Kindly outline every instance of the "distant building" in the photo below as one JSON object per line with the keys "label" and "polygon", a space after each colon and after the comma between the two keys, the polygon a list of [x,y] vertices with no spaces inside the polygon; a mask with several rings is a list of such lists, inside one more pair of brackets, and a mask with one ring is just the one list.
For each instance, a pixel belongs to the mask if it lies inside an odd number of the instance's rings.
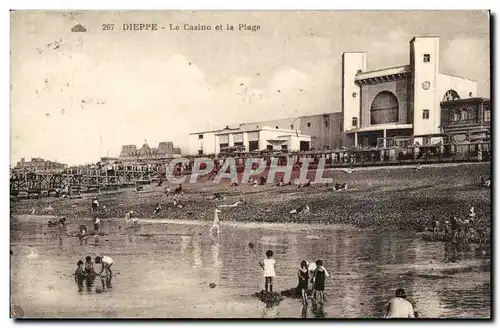
{"label": "distant building", "polygon": [[14,168],[15,169],[20,169],[30,171],[35,171],[56,170],[63,169],[67,168],[67,165],[52,161],[45,160],[41,158],[32,158],[31,161],[26,161],[25,158],[21,158],[21,161],[18,162]]}
{"label": "distant building", "polygon": [[441,140],[433,135],[441,134],[442,116],[441,106],[448,107],[442,103],[459,99],[477,97],[477,81],[441,73],[439,65],[440,61],[440,54],[439,37],[414,37],[410,42],[410,65],[374,70],[367,70],[367,54],[363,52],[347,52],[343,54],[342,99],[343,129],[346,134],[346,140],[347,146],[386,146],[387,140],[396,137],[405,137],[414,136],[416,141],[422,144],[431,144]]}
{"label": "distant building", "polygon": [[146,143],[143,144],[141,148],[138,149],[136,145],[123,145],[119,158],[120,159],[137,159],[160,158],[171,158],[180,156],[181,154],[180,148],[174,146],[172,142],[160,142],[157,148],[152,148]]}
{"label": "distant building", "polygon": [[271,120],[249,123],[241,124],[241,127],[245,129],[250,127],[265,126],[287,129],[300,132],[311,137],[310,150],[329,150],[339,148],[343,146],[343,137],[344,135],[342,127],[342,112],[336,112],[334,113],[329,113],[309,115],[297,117]]}
{"label": "distant building", "polygon": [[236,128],[225,127],[225,129],[192,133],[189,136],[189,155],[213,155],[234,150],[245,152],[268,150],[280,150],[289,151],[310,150],[311,137],[303,134],[297,130],[282,128],[278,126],[273,127],[269,126],[262,126],[253,124],[242,124]]}
{"label": "distant building", "polygon": [[172,142],[160,142],[157,148],[151,148],[146,142],[139,148],[135,145],[123,145],[119,157],[102,157],[100,161],[101,165],[110,165],[119,164],[135,166],[134,165],[142,166],[155,165],[160,165],[167,160],[178,157],[181,157],[181,149],[174,146]]}

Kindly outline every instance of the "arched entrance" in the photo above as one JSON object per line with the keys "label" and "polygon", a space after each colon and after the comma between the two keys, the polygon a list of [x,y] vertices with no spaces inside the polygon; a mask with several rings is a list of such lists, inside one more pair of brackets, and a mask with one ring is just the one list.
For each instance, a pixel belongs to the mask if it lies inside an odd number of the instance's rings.
{"label": "arched entrance", "polygon": [[398,122],[399,118],[399,106],[397,98],[392,92],[386,91],[382,91],[376,96],[372,102],[371,107],[371,124],[381,124],[394,123]]}

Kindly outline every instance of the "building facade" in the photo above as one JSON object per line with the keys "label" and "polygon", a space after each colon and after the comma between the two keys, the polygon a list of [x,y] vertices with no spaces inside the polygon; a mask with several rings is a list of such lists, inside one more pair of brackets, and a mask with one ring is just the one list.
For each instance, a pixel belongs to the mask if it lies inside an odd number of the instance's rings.
{"label": "building facade", "polygon": [[305,135],[311,136],[310,150],[326,150],[339,148],[343,146],[343,137],[344,135],[342,127],[342,112],[335,112],[333,113],[327,113],[280,119],[262,121],[242,124],[240,126],[244,129],[259,128],[257,127],[267,126],[272,128],[299,131]]}
{"label": "building facade", "polygon": [[234,151],[247,152],[268,150],[281,151],[291,151],[310,150],[311,137],[303,134],[297,130],[281,128],[278,126],[270,126],[253,123],[243,124],[236,128],[225,127],[225,129],[192,133],[189,136],[189,155],[216,155],[222,152],[229,152]]}
{"label": "building facade", "polygon": [[490,99],[478,98],[459,99],[457,98],[441,102],[441,128],[443,132],[449,134],[455,141],[460,142],[465,140],[470,141],[490,141],[491,121]]}
{"label": "building facade", "polygon": [[452,99],[472,98],[477,96],[477,82],[468,79],[440,73],[439,64],[440,58],[439,37],[414,37],[410,42],[410,65],[374,70],[367,70],[367,54],[360,52],[343,54],[342,117],[347,146],[364,146],[369,147],[386,146],[388,139],[413,136],[415,141],[425,144],[438,142],[440,138],[431,136],[441,134],[441,104]]}

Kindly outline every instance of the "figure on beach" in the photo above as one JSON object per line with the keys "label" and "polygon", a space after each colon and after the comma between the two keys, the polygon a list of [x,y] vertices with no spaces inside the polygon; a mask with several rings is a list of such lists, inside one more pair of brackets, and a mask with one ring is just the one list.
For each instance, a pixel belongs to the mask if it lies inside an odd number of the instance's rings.
{"label": "figure on beach", "polygon": [[453,216],[450,220],[451,236],[452,242],[455,243],[458,235],[458,227],[459,223],[457,217],[455,216]]}
{"label": "figure on beach", "polygon": [[241,205],[245,205],[246,203],[246,201],[242,198],[240,198],[240,200],[233,204],[228,205],[222,204],[217,206],[217,207],[222,208],[229,208],[236,207]]}
{"label": "figure on beach", "polygon": [[180,184],[174,191],[175,194],[180,194],[181,196],[184,192],[183,191],[182,184]]}
{"label": "figure on beach", "polygon": [[97,216],[94,221],[94,229],[95,233],[99,233],[100,227],[100,222],[101,222],[99,218]]}
{"label": "figure on beach", "polygon": [[154,211],[153,215],[157,215],[156,214],[160,213],[161,209],[161,205],[158,203],[157,202],[156,207]]}
{"label": "figure on beach", "polygon": [[95,274],[94,268],[94,264],[93,264],[91,256],[87,256],[86,258],[84,270],[85,274]]}
{"label": "figure on beach", "polygon": [[93,211],[97,211],[99,207],[99,203],[96,197],[94,197],[92,201],[92,209]]}
{"label": "figure on beach", "polygon": [[84,225],[80,225],[79,229],[79,233],[78,235],[81,245],[84,241],[86,244],[88,236],[87,231],[88,231],[86,226]]}
{"label": "figure on beach", "polygon": [[274,279],[276,275],[275,270],[275,265],[276,261],[272,258],[273,256],[273,251],[271,250],[267,250],[266,253],[266,257],[267,257],[263,262],[259,262],[259,264],[262,268],[264,270],[265,284],[265,289],[266,293],[268,291],[272,292],[273,290],[273,279]]}
{"label": "figure on beach", "polygon": [[306,305],[308,304],[307,299],[307,293],[309,278],[309,273],[308,266],[307,262],[304,260],[300,262],[300,267],[298,271],[298,284],[297,289],[300,294],[301,295],[303,304]]}
{"label": "figure on beach", "polygon": [[434,220],[433,223],[433,240],[436,240],[439,235],[440,227],[440,221],[438,220]]}
{"label": "figure on beach", "polygon": [[135,228],[139,227],[139,222],[137,218],[132,218],[132,216],[134,213],[135,212],[131,210],[125,214],[125,221],[128,229],[129,228]]}
{"label": "figure on beach", "polygon": [[220,210],[216,208],[214,211],[214,217],[212,225],[209,232],[212,235],[215,229],[217,236],[220,234],[220,222],[218,214],[222,212]]}
{"label": "figure on beach", "polygon": [[386,305],[384,309],[383,318],[415,318],[413,306],[406,298],[407,297],[404,289],[400,288],[395,291],[395,297],[390,300]]}
{"label": "figure on beach", "polygon": [[[111,280],[113,273],[112,275],[111,267],[113,263],[113,261],[111,257],[107,256],[103,256],[103,257],[98,256],[94,259],[96,264],[101,264],[101,270],[99,274],[99,276],[104,277],[105,277],[110,280]],[[104,276],[103,275],[104,272]]]}
{"label": "figure on beach", "polygon": [[325,299],[324,293],[326,276],[327,278],[329,275],[327,271],[323,266],[323,260],[316,260],[316,268],[313,273],[311,280],[313,284],[313,298],[316,303],[320,305],[324,303]]}
{"label": "figure on beach", "polygon": [[77,283],[79,292],[83,291],[83,284],[86,277],[83,266],[83,261],[79,260],[77,263],[77,269],[76,269],[74,274],[75,278],[75,282]]}

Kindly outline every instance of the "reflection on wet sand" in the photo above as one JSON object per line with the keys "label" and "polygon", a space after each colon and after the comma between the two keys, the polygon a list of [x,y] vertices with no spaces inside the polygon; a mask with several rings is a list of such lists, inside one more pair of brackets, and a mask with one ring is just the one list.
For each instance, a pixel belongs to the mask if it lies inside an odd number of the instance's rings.
{"label": "reflection on wet sand", "polygon": [[324,305],[319,305],[314,302],[312,302],[312,312],[315,318],[325,318],[326,316],[326,314],[324,310]]}
{"label": "reflection on wet sand", "polygon": [[127,245],[133,245],[137,244],[137,235],[131,233],[127,233],[126,236],[127,236],[126,241],[127,239]]}
{"label": "reflection on wet sand", "polygon": [[308,305],[306,304],[305,303],[302,307],[301,316],[303,319],[307,318]]}
{"label": "reflection on wet sand", "polygon": [[94,284],[96,277],[96,275],[93,275],[91,274],[87,276],[86,281],[86,289],[88,293],[90,293],[92,292],[92,288]]}
{"label": "reflection on wet sand", "polygon": [[[96,293],[100,293],[112,288],[112,276],[99,276],[96,274],[90,274],[88,275],[84,275],[80,276],[75,279],[78,289],[79,293],[83,292],[85,286],[87,293],[91,293],[94,286],[96,287]],[[97,278],[99,278],[98,282],[101,284],[96,284]]]}
{"label": "reflection on wet sand", "polygon": [[279,308],[278,306],[270,306],[266,305],[263,310],[262,318],[269,319],[278,318],[280,313]]}
{"label": "reflection on wet sand", "polygon": [[193,238],[192,241],[193,251],[192,249],[193,263],[193,268],[201,268],[203,265],[203,263],[201,255],[201,251],[200,240],[197,238]]}
{"label": "reflection on wet sand", "polygon": [[192,238],[191,236],[181,236],[180,248],[180,252],[181,256],[185,254],[185,253],[188,248]]}
{"label": "reflection on wet sand", "polygon": [[220,241],[219,237],[212,237],[211,243],[211,247],[213,263],[213,267],[217,269],[221,267],[222,267],[222,262],[219,257],[220,249]]}

